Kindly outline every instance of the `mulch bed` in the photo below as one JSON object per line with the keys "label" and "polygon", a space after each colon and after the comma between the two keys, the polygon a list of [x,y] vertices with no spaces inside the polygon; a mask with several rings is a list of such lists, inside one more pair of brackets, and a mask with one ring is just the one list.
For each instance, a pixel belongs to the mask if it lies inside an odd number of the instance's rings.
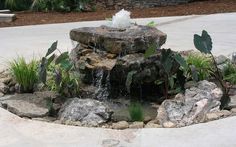
{"label": "mulch bed", "polygon": [[[217,13],[236,12],[236,0],[203,0],[205,1],[194,2],[187,4],[179,5],[175,6],[171,6],[152,8],[138,9],[130,10],[132,13],[132,18],[140,18],[153,17],[172,16],[176,16],[196,14],[212,14]],[[95,12],[86,12],[80,13],[76,12],[66,13],[50,12],[46,13],[40,12],[16,12],[17,18],[14,22],[8,23],[0,23],[0,27],[19,26],[29,25],[44,24],[58,23],[73,22],[85,21],[98,20],[103,20],[106,18],[111,18],[113,14],[114,14],[118,11],[116,10],[98,10]]]}

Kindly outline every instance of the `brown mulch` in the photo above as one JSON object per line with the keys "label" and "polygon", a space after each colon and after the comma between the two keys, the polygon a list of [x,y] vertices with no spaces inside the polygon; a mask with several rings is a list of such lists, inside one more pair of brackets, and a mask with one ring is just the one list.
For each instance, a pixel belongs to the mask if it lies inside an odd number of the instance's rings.
{"label": "brown mulch", "polygon": [[[132,13],[132,18],[158,17],[167,16],[176,16],[196,14],[210,14],[217,13],[236,12],[236,0],[203,0],[205,1],[194,2],[187,4],[180,5],[174,6],[169,6],[153,8],[138,9],[130,10]],[[105,11],[99,10],[95,12],[85,12],[81,13],[75,12],[69,13],[47,12],[49,13],[37,12],[16,12],[17,18],[14,22],[8,23],[0,23],[0,27],[19,26],[27,25],[46,24],[56,23],[75,22],[84,21],[99,20],[103,20],[106,18],[111,18],[113,14],[117,12],[116,10],[107,10]]]}

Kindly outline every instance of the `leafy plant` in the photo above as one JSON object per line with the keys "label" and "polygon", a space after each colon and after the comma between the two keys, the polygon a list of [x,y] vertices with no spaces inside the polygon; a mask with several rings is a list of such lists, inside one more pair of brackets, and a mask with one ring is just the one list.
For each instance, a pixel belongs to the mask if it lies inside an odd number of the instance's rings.
{"label": "leafy plant", "polygon": [[10,63],[10,68],[13,75],[16,80],[20,85],[20,88],[21,92],[33,92],[34,86],[38,79],[37,70],[37,65],[38,65],[36,61],[34,60],[27,64],[24,58],[23,57],[19,57],[18,59],[11,62]]}
{"label": "leafy plant", "polygon": [[152,21],[148,23],[147,26],[152,27],[156,27],[158,25],[153,21]]}
{"label": "leafy plant", "polygon": [[144,117],[143,110],[141,104],[137,102],[133,102],[129,107],[129,113],[132,121],[143,121]]}
{"label": "leafy plant", "polygon": [[29,9],[30,6],[32,2],[32,0],[5,0],[4,2],[5,8],[8,8],[12,10],[17,10],[17,11],[21,10],[25,10]]}
{"label": "leafy plant", "polygon": [[225,83],[224,79],[223,81],[223,76],[219,69],[218,70],[217,64],[213,55],[211,51],[212,51],[212,41],[211,37],[208,33],[207,31],[203,30],[201,35],[195,34],[194,37],[194,44],[197,49],[201,52],[207,54],[209,54],[211,57],[213,62],[214,68],[215,71],[212,72],[214,77],[217,79],[221,86],[223,91],[223,95],[221,99],[221,109],[223,109],[227,107],[229,102],[230,102],[230,98],[228,94],[229,90]]}
{"label": "leafy plant", "polygon": [[228,64],[224,67],[223,72],[224,80],[230,82],[232,84],[236,84],[236,65],[233,64],[229,62],[230,63],[226,63]]}
{"label": "leafy plant", "polygon": [[191,76],[193,80],[198,81],[204,80],[209,78],[212,73],[213,68],[212,67],[212,60],[210,56],[204,54],[198,53],[191,53],[188,57],[187,55],[186,61],[189,67],[187,73],[187,74],[191,75],[190,78]]}
{"label": "leafy plant", "polygon": [[70,59],[69,56],[68,52],[60,52],[60,54],[57,58],[55,52],[57,49],[57,42],[54,42],[48,50],[45,56],[41,60],[39,71],[39,73],[40,81],[46,85],[47,86],[52,90],[56,90],[63,95],[67,97],[75,96],[78,94],[79,90],[79,76],[76,74],[74,65]]}
{"label": "leafy plant", "polygon": [[[90,2],[90,0],[33,0],[33,2],[31,8],[31,9],[39,11],[62,11],[66,12],[75,11],[81,11],[83,9],[84,5]],[[93,10],[95,10],[94,7]]]}

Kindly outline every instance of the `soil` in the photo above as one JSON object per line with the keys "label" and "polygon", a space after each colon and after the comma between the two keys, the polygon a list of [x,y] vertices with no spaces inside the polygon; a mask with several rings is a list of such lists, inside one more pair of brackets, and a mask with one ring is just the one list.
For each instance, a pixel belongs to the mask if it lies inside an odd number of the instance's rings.
{"label": "soil", "polygon": [[[185,4],[174,6],[169,6],[153,8],[138,9],[130,10],[132,13],[132,18],[138,18],[155,17],[172,16],[176,16],[196,14],[212,14],[217,13],[236,12],[236,0],[201,0],[201,1],[189,3],[190,4]],[[17,18],[14,22],[8,23],[0,23],[0,27],[19,26],[29,25],[44,24],[58,23],[73,22],[85,21],[98,20],[103,20],[107,18],[111,18],[113,14],[114,14],[118,11],[116,10],[98,10],[95,12],[81,12],[83,13],[76,12],[66,13],[50,12],[44,13],[46,12],[15,12]]]}

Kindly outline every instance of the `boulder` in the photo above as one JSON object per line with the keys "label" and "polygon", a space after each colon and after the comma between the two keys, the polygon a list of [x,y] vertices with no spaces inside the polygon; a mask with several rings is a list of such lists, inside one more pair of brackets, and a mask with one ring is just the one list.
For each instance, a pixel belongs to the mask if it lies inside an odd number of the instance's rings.
{"label": "boulder", "polygon": [[153,27],[134,25],[133,26],[126,28],[121,29],[108,27],[107,26],[93,27],[87,27],[75,29],[71,30],[70,34],[70,38],[75,41],[76,41],[81,44],[85,44],[97,49],[105,51],[109,53],[116,54],[123,54],[140,53],[144,53],[146,49],[147,49],[154,44],[158,46],[160,46],[164,44],[166,40],[167,36],[165,34]]}
{"label": "boulder", "polygon": [[205,115],[210,112],[215,112],[219,111],[220,103],[221,105],[220,100],[223,94],[222,90],[221,89],[217,87],[217,85],[211,82],[205,80],[203,81],[198,82],[196,87],[192,87],[186,90],[184,95],[180,94],[176,95],[175,99],[171,100],[166,100],[163,102],[158,110],[158,113],[157,118],[162,125],[166,122],[172,121],[170,122],[175,123],[177,127],[181,127],[189,125],[196,123],[203,122],[205,118]]}
{"label": "boulder", "polygon": [[59,112],[59,119],[62,121],[68,121],[66,120],[77,122],[75,121],[80,121],[82,125],[91,126],[97,126],[110,120],[112,113],[112,111],[103,103],[96,100],[90,99],[86,99],[72,98],[74,99],[70,99],[64,104]]}
{"label": "boulder", "polygon": [[7,109],[9,111],[21,117],[27,117],[31,118],[38,117],[42,117],[47,116],[47,115],[49,112],[50,111],[46,108],[40,107],[32,103],[22,100],[6,100],[1,103],[3,107]]}
{"label": "boulder", "polygon": [[33,118],[38,117],[43,117],[49,115],[49,109],[54,109],[53,106],[54,106],[52,103],[52,108],[49,108],[49,103],[53,102],[57,95],[55,92],[50,92],[44,91],[46,92],[38,92],[31,94],[21,94],[11,95],[5,96],[0,99],[0,102],[4,108],[17,115],[23,117]]}

